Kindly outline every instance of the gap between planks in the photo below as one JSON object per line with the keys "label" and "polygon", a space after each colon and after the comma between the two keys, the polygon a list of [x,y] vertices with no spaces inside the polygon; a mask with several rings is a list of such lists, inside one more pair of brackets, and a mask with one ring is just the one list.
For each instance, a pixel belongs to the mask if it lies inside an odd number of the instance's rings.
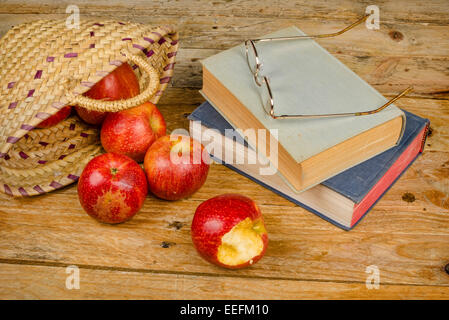
{"label": "gap between planks", "polygon": [[[171,271],[167,271],[154,269],[130,268],[94,265],[76,264],[79,269],[94,270],[109,271],[135,273],[166,275],[179,275],[203,277],[229,278],[256,279],[264,280],[283,281],[310,282],[330,283],[353,284],[365,284],[365,281],[337,280],[331,280],[307,278],[276,277],[238,274],[233,275],[229,274],[220,274],[201,272]],[[74,265],[73,263],[62,263],[47,261],[22,260],[16,259],[8,259],[0,258],[0,270],[2,265],[16,265],[37,266],[58,268],[62,268]],[[438,287],[449,288],[449,285],[424,284],[387,282],[385,283],[381,283],[389,286],[418,287]]]}

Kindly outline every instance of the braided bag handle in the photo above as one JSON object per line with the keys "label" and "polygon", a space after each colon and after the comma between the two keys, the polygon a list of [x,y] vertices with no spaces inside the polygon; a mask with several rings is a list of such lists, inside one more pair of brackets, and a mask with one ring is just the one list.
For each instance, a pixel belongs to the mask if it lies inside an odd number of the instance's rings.
{"label": "braided bag handle", "polygon": [[149,101],[159,88],[159,77],[157,71],[146,61],[142,57],[135,55],[123,50],[121,53],[130,61],[135,63],[140,69],[149,75],[150,79],[145,89],[138,95],[128,99],[109,101],[96,100],[80,95],[76,95],[72,93],[67,93],[66,97],[68,100],[70,105],[77,105],[85,108],[89,110],[104,112],[117,112],[134,107]]}

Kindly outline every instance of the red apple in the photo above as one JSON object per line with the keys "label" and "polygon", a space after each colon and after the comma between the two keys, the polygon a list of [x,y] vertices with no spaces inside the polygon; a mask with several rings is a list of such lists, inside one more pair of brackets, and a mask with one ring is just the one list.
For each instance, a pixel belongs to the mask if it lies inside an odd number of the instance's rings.
{"label": "red apple", "polygon": [[144,166],[148,181],[150,191],[155,195],[160,198],[168,200],[178,200],[190,196],[200,188],[206,180],[209,168],[209,164],[210,160],[208,155],[201,143],[187,136],[179,135],[162,136],[153,143],[146,153],[144,161]]}
{"label": "red apple", "polygon": [[[128,63],[124,63],[98,82],[88,91],[84,95],[93,99],[110,101],[130,98],[139,94],[140,89],[138,80],[133,70]],[[79,116],[87,123],[97,125],[102,123],[107,114],[106,112],[90,111],[77,105],[75,108]]]}
{"label": "red apple", "polygon": [[247,197],[236,194],[225,194],[210,199],[200,204],[196,210],[191,227],[191,234],[194,245],[201,256],[208,261],[219,266],[232,269],[237,269],[252,265],[262,258],[266,250],[268,243],[268,237],[261,212],[253,200]]}
{"label": "red apple", "polygon": [[130,219],[141,209],[148,191],[147,182],[143,170],[137,163],[127,156],[113,153],[106,153],[93,158],[86,166],[79,179],[78,186],[78,195],[80,203],[86,212],[92,217],[101,222],[113,224],[124,222]]}
{"label": "red apple", "polygon": [[210,199],[204,202],[196,209],[191,228],[192,239],[195,246],[200,255],[208,261],[212,263],[226,268],[235,269],[242,268],[253,264],[262,258],[266,250],[268,243],[268,236],[265,227],[263,218],[259,209],[253,200],[247,197],[236,194],[225,194]]}
{"label": "red apple", "polygon": [[39,123],[36,127],[39,128],[46,128],[51,127],[57,124],[68,117],[71,112],[72,108],[71,106],[66,106],[62,108],[56,113],[45,120]]}
{"label": "red apple", "polygon": [[101,130],[101,142],[104,148],[108,152],[114,152],[126,155],[138,162],[142,162],[149,147],[160,137],[165,135],[166,131],[166,124],[162,115],[154,104],[148,102],[136,107],[116,113],[109,113],[103,123]]}

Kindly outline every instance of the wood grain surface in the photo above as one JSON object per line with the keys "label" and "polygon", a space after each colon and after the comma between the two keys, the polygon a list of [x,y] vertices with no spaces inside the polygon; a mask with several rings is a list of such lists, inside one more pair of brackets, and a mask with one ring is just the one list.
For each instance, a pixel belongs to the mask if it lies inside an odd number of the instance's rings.
{"label": "wood grain surface", "polygon": [[[336,38],[318,42],[383,94],[390,97],[412,84],[416,91],[396,104],[400,107],[431,120],[432,129],[423,154],[387,193],[361,223],[351,232],[343,231],[232,171],[217,164],[212,165],[207,182],[193,197],[175,202],[167,202],[149,196],[142,210],[129,222],[115,226],[99,224],[85,214],[79,204],[75,185],[50,194],[26,199],[16,199],[0,194],[0,298],[5,299],[118,299],[122,298],[179,299],[447,299],[449,295],[449,275],[443,270],[449,258],[449,1],[380,1],[374,3],[363,1],[292,1],[220,0],[210,1],[74,1],[0,1],[0,36],[16,24],[43,18],[64,18],[67,5],[78,4],[82,17],[108,18],[154,24],[173,24],[180,31],[181,43],[173,81],[158,105],[167,122],[169,131],[188,127],[187,115],[205,100],[197,93],[202,84],[200,60],[243,41],[293,24],[308,33],[320,33],[340,29],[363,14],[367,5],[376,4],[380,7],[381,29],[373,32],[360,27]],[[190,225],[195,209],[202,201],[224,192],[237,192],[253,198],[259,205],[265,218],[270,240],[265,258],[250,268],[232,271],[210,265],[197,255],[190,239]],[[66,268],[69,264],[80,267],[80,290],[66,290]],[[366,288],[366,267],[376,265],[381,273],[379,290]]]}

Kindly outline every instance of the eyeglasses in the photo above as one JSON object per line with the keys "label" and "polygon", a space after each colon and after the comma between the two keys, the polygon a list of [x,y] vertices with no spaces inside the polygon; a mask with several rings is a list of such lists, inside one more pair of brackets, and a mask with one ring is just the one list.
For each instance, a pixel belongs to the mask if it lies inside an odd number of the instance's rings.
{"label": "eyeglasses", "polygon": [[249,69],[253,75],[256,85],[264,90],[263,96],[267,97],[267,101],[263,105],[265,112],[274,119],[308,118],[340,117],[343,116],[359,116],[373,114],[381,111],[405,95],[413,90],[413,88],[409,87],[383,105],[374,109],[366,111],[330,114],[290,115],[292,114],[277,115],[275,112],[274,103],[274,99],[270,84],[270,81],[268,77],[260,74],[262,63],[256,48],[256,43],[260,42],[309,39],[326,38],[334,37],[342,34],[360,24],[368,18],[369,14],[364,16],[355,22],[341,30],[335,33],[311,35],[303,35],[288,37],[269,38],[246,40],[245,45],[246,57]]}

